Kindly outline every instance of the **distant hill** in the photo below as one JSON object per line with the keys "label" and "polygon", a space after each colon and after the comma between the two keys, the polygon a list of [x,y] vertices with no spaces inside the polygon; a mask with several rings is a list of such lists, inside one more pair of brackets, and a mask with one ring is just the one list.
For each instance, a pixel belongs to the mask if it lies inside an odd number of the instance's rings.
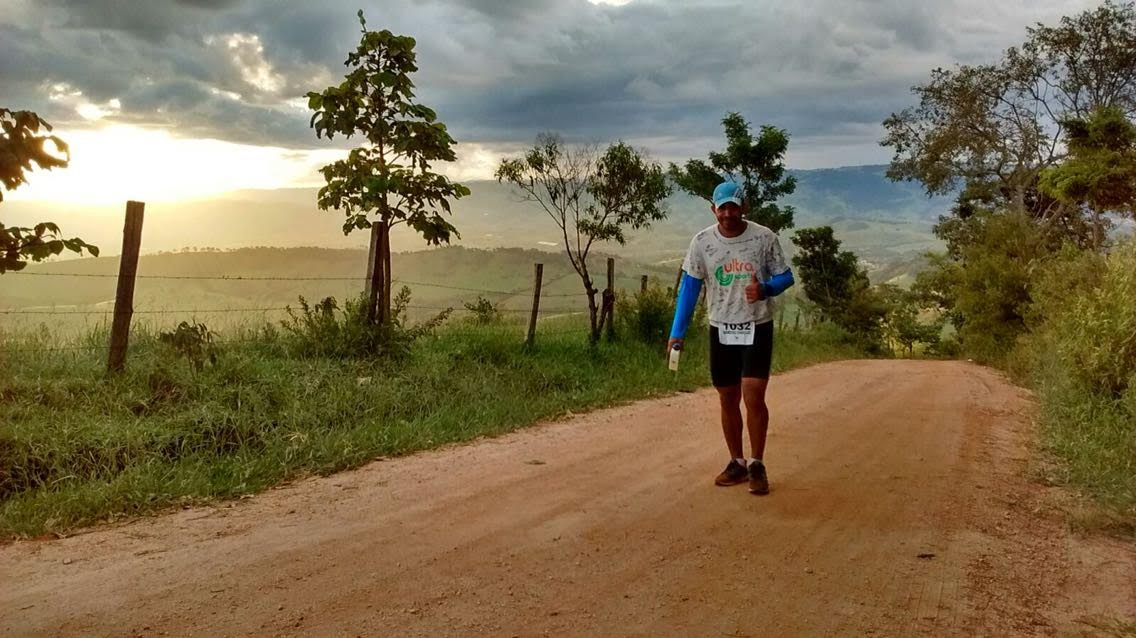
{"label": "distant hill", "polygon": [[[893,264],[909,263],[921,253],[941,246],[931,234],[932,223],[950,206],[946,198],[927,198],[915,184],[895,184],[884,177],[885,166],[863,166],[791,172],[798,178],[798,191],[785,201],[797,207],[797,227],[831,224],[845,244],[881,272]],[[315,205],[316,189],[242,190],[209,199],[147,205],[143,242],[144,254],[199,246],[226,249],[255,246],[351,248],[364,249],[368,237],[364,231],[343,236],[340,213],[320,211]],[[492,181],[468,182],[473,194],[455,203],[453,221],[462,233],[456,244],[470,248],[515,247],[559,252],[561,239],[551,219],[534,204],[519,201],[509,187]],[[66,231],[102,247],[105,255],[119,253],[123,206],[81,206],[11,201],[0,204],[0,216],[6,224],[27,225],[46,219],[58,222]],[[671,263],[681,257],[693,232],[713,222],[705,202],[680,194],[669,199],[670,217],[650,230],[633,234],[626,247],[608,246],[601,247],[628,259],[651,263]],[[425,245],[410,232],[400,228],[391,239],[396,251],[421,250]],[[782,246],[791,251],[790,237],[783,233]]]}

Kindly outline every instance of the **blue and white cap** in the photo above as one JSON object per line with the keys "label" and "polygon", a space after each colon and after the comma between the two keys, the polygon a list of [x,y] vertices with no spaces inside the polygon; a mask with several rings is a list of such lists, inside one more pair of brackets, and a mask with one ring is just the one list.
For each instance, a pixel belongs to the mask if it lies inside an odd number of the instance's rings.
{"label": "blue and white cap", "polygon": [[713,203],[716,208],[731,202],[741,206],[743,201],[744,193],[741,186],[734,181],[728,180],[718,185],[715,189],[713,195]]}

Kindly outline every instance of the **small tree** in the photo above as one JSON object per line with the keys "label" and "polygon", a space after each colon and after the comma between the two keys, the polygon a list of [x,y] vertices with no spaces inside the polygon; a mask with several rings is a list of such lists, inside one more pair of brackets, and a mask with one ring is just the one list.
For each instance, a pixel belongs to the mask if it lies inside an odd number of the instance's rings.
{"label": "small tree", "polygon": [[[611,145],[599,157],[595,146],[568,148],[557,135],[546,133],[538,136],[533,147],[521,157],[502,160],[496,172],[497,181],[513,184],[524,200],[537,202],[559,227],[569,260],[581,279],[589,305],[590,342],[597,341],[612,313],[601,313],[596,301],[597,289],[588,269],[587,258],[595,242],[613,241],[620,245],[625,244],[625,231],[648,228],[652,222],[664,219],[668,213],[662,203],[671,192],[661,166],[648,160],[639,152],[622,142]],[[610,309],[614,303],[614,294],[604,298],[604,310]]]}
{"label": "small tree", "polygon": [[840,250],[841,242],[835,238],[832,228],[826,226],[797,230],[792,239],[798,250],[792,261],[802,281],[805,294],[814,305],[821,318],[839,325],[857,337],[864,346],[874,350],[880,346],[882,328],[888,309],[886,298],[871,286],[867,273],[858,263],[858,259],[853,252]]}
{"label": "small tree", "polygon": [[[57,136],[39,134],[41,129],[49,133],[53,128],[35,113],[28,111],[14,111],[0,107],[0,185],[0,203],[5,190],[10,191],[27,182],[25,173],[37,167],[44,170],[67,167],[70,158],[68,145]],[[0,222],[0,275],[9,270],[16,271],[24,269],[28,261],[41,261],[66,249],[81,254],[85,248],[92,256],[98,256],[100,250],[78,238],[62,239],[57,225],[51,222],[42,222],[31,228],[7,227]],[[47,143],[52,144],[59,155],[48,152]]]}
{"label": "small tree", "polygon": [[785,175],[784,158],[789,139],[785,130],[770,126],[762,126],[760,135],[754,138],[749,125],[739,113],[731,112],[722,119],[727,142],[726,151],[709,153],[709,163],[692,158],[682,167],[672,163],[668,171],[671,178],[683,191],[711,202],[714,188],[727,176],[743,185],[748,206],[747,218],[778,232],[793,227],[794,207],[775,204],[778,199],[794,192],[796,185],[795,177]]}
{"label": "small tree", "polygon": [[360,45],[344,62],[351,70],[340,85],[307,94],[313,114],[310,123],[319,137],[360,135],[366,144],[350,151],[347,157],[320,169],[327,183],[318,193],[319,208],[342,210],[346,216],[343,233],[379,225],[376,263],[378,286],[370,289],[368,316],[371,321],[386,324],[391,318],[391,276],[390,229],[404,223],[420,234],[430,246],[449,242],[459,232],[440,212],[451,213],[449,199],[469,195],[469,189],[429,170],[433,161],[455,161],[454,141],[433,110],[415,102],[411,74],[417,70],[414,38],[395,35],[388,30],[369,31],[361,10],[357,13],[362,29]]}
{"label": "small tree", "polygon": [[858,265],[856,255],[850,251],[840,251],[841,242],[837,240],[831,227],[824,227],[800,229],[794,233],[792,240],[798,250],[792,261],[801,279],[804,293],[817,307],[818,312],[824,319],[835,320],[850,304],[857,278],[866,279]]}

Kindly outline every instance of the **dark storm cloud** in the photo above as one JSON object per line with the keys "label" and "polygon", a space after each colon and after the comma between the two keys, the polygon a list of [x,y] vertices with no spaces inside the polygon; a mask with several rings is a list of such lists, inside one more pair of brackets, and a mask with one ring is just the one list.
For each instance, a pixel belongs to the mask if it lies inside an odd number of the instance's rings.
{"label": "dark storm cloud", "polygon": [[460,141],[512,144],[527,142],[537,131],[554,129],[576,140],[656,140],[663,149],[690,147],[686,154],[702,155],[720,134],[718,121],[726,110],[739,110],[751,120],[786,127],[804,147],[840,140],[863,147],[877,161],[878,122],[912,101],[907,89],[936,66],[994,58],[1002,48],[1020,41],[1026,24],[1075,12],[1089,3],[1037,0],[997,3],[963,0],[918,4],[903,0],[820,1],[807,3],[637,0],[623,6],[594,5],[584,0],[428,0],[421,2],[330,0],[323,2],[268,0],[0,0],[0,41],[0,81],[7,105],[38,108],[60,122],[78,123],[73,100],[61,98],[61,84],[99,106],[116,99],[121,107],[107,119],[169,127],[180,134],[300,148],[318,145],[295,98],[340,79],[343,59],[358,41],[357,5],[363,4],[370,26],[413,35],[418,41],[420,99],[437,110]]}

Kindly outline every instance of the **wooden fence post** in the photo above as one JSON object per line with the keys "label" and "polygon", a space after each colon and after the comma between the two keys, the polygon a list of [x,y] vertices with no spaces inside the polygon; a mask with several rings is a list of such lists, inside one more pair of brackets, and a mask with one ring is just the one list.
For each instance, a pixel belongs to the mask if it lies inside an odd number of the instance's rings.
{"label": "wooden fence post", "polygon": [[534,270],[534,287],[532,307],[527,335],[525,343],[528,347],[534,345],[536,327],[539,311],[539,305],[542,285],[543,263],[536,263]]}
{"label": "wooden fence post", "polygon": [[117,373],[124,369],[133,309],[133,298],[143,223],[144,209],[144,202],[127,201],[123,234],[123,245],[120,262],[112,326],[110,336],[108,363],[108,373]]}
{"label": "wooden fence post", "polygon": [[606,329],[609,340],[614,339],[614,317],[615,295],[615,259],[610,256],[607,260],[607,289],[604,294],[607,312],[607,318]]}
{"label": "wooden fence post", "polygon": [[646,293],[648,286],[648,275],[641,275],[641,293]]}

